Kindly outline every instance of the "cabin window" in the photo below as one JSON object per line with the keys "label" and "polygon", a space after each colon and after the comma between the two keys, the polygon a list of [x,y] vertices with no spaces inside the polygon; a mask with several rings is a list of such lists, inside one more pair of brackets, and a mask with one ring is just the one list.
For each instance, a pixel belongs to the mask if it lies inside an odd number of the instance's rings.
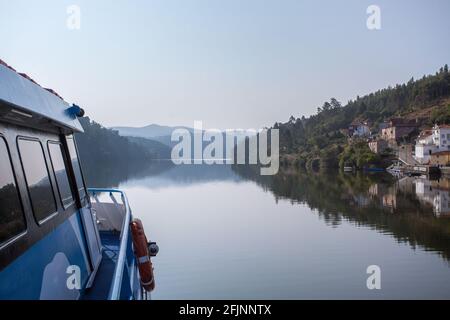
{"label": "cabin window", "polygon": [[38,222],[42,223],[47,219],[57,212],[56,203],[46,163],[42,146],[40,142],[36,140],[30,140],[21,138],[18,142],[21,159],[33,211],[35,217]]}
{"label": "cabin window", "polygon": [[0,136],[0,243],[4,243],[8,240],[22,233],[26,230],[26,225],[23,211],[18,191],[16,182],[11,164],[9,153],[6,145],[6,141]]}
{"label": "cabin window", "polygon": [[48,142],[48,148],[53,169],[62,204],[65,210],[73,203],[73,197],[66,168],[63,155],[63,151],[61,143],[52,142]]}
{"label": "cabin window", "polygon": [[84,186],[81,170],[80,164],[78,159],[77,154],[75,143],[73,137],[67,137],[67,141],[69,152],[74,173],[80,197],[80,199],[84,199],[86,196],[86,192]]}

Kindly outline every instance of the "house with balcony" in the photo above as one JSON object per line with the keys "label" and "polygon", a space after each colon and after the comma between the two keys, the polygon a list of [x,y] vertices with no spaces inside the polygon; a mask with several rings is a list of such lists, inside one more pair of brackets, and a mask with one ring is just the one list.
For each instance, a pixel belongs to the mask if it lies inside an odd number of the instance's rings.
{"label": "house with balcony", "polygon": [[448,155],[446,152],[450,151],[450,125],[436,125],[431,129],[422,131],[416,141],[415,150],[415,158],[419,163],[423,164],[446,165],[448,161],[447,160]]}

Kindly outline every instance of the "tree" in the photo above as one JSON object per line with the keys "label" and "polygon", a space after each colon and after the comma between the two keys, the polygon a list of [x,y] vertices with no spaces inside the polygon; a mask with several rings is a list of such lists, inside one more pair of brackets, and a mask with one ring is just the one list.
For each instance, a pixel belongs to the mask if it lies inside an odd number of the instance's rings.
{"label": "tree", "polygon": [[332,109],[332,105],[328,102],[325,102],[322,107],[323,112],[324,111],[328,111]]}
{"label": "tree", "polygon": [[342,107],[341,103],[336,99],[335,98],[331,98],[330,102],[333,109],[338,109]]}

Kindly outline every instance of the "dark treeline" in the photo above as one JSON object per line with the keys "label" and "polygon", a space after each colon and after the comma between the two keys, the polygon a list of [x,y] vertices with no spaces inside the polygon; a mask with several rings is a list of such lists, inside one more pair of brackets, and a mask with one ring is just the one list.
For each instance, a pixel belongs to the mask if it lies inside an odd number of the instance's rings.
{"label": "dark treeline", "polygon": [[333,98],[318,108],[317,114],[309,117],[296,118],[292,116],[287,123],[275,123],[274,128],[280,129],[280,153],[293,156],[285,158],[296,161],[298,165],[303,166],[314,160],[320,161],[322,166],[334,167],[338,165],[340,155],[344,150],[347,140],[341,129],[345,129],[355,120],[370,120],[373,128],[377,128],[379,123],[395,116],[400,116],[436,105],[437,109],[433,111],[431,120],[445,122],[450,121],[450,107],[447,100],[450,96],[450,75],[447,64],[434,75],[425,76],[417,80],[412,78],[406,84],[399,84],[394,87],[389,87],[350,101],[343,107],[340,102]]}
{"label": "dark treeline", "polygon": [[16,186],[12,183],[10,183],[5,185],[0,188],[0,199],[1,203],[0,210],[0,223],[2,227],[0,230],[0,243],[5,241],[12,235],[16,235],[25,229],[25,225],[22,208],[20,202]]}
{"label": "dark treeline", "polygon": [[118,132],[104,127],[84,116],[80,121],[85,132],[75,134],[82,164],[87,174],[87,179],[93,182],[89,177],[90,168],[94,168],[96,172],[106,168],[107,172],[111,172],[123,169],[129,167],[136,171],[136,167],[144,168],[152,162],[159,159],[167,159],[170,155],[170,148],[158,142],[142,138],[133,138],[132,140],[127,137],[120,136]]}

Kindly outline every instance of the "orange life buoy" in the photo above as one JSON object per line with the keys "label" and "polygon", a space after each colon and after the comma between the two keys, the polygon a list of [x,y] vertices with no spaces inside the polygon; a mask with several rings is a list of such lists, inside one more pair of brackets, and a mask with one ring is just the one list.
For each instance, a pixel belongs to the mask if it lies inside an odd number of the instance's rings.
{"label": "orange life buoy", "polygon": [[142,286],[145,290],[150,291],[154,290],[155,284],[153,272],[153,268],[148,248],[148,244],[141,220],[137,219],[134,219],[131,224],[132,238],[139,271],[140,275],[141,281]]}

